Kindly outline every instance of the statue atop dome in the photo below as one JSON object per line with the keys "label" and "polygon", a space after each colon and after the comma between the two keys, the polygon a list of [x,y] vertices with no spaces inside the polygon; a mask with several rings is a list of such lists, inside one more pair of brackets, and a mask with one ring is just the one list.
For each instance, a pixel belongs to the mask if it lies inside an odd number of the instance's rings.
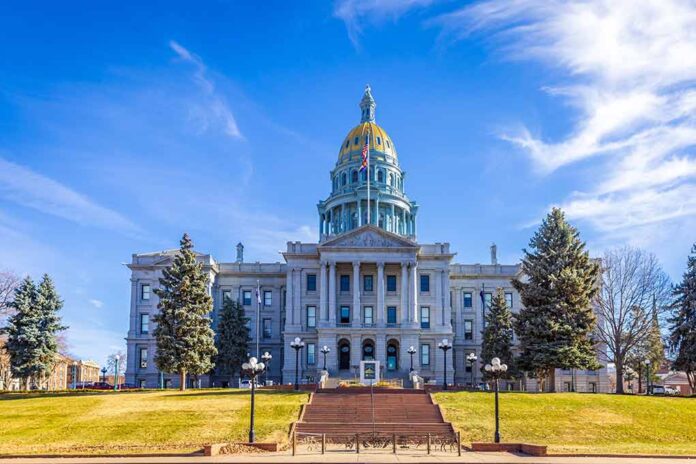
{"label": "statue atop dome", "polygon": [[375,121],[375,113],[376,103],[371,93],[371,89],[369,83],[365,88],[364,94],[362,98],[360,104],[361,112],[361,123],[371,122],[374,123]]}

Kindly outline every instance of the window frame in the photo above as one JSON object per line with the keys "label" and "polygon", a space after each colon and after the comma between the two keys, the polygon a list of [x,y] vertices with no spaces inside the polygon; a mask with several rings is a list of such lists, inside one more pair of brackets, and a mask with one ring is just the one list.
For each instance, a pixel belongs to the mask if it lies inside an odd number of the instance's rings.
{"label": "window frame", "polygon": [[[352,316],[351,311],[351,307],[348,305],[341,305],[339,309],[339,324],[350,324]],[[347,308],[347,322],[343,322],[343,310]]]}
{"label": "window frame", "polygon": [[[363,292],[373,292],[374,290],[374,276],[371,274],[366,274],[364,275],[363,276]],[[368,281],[369,283],[369,289],[368,286]]]}
{"label": "window frame", "polygon": [[307,273],[306,282],[306,291],[309,292],[316,292],[317,290],[317,275],[312,273],[308,274]]}
{"label": "window frame", "polygon": [[426,343],[422,343],[420,346],[420,365],[423,366],[428,366],[428,368],[431,364],[431,349],[430,344]]}
{"label": "window frame", "polygon": [[[397,306],[387,306],[387,324],[397,324],[398,322],[398,313]],[[390,312],[391,314],[393,309],[394,321],[390,323]]]}
{"label": "window frame", "polygon": [[[469,291],[465,291],[464,293],[463,291],[463,301],[462,299],[463,308],[468,309],[474,308],[473,307],[473,292]],[[468,306],[467,303],[467,294],[468,296]]]}
{"label": "window frame", "polygon": [[[140,301],[149,301],[151,300],[152,290],[152,285],[149,283],[142,283],[140,286]],[[147,287],[147,291],[145,290]]]}
{"label": "window frame", "polygon": [[[386,291],[389,292],[396,292],[398,287],[397,286],[397,276],[394,274],[389,274],[387,275],[386,284]],[[390,284],[390,280],[393,280],[393,289],[389,289],[391,288]]]}
{"label": "window frame", "polygon": [[419,285],[420,293],[430,293],[430,275],[428,274],[420,274],[419,281]]}
{"label": "window frame", "polygon": [[316,344],[313,342],[311,342],[306,344],[306,363],[308,366],[311,365],[315,365],[316,363]]}
{"label": "window frame", "polygon": [[[271,339],[273,338],[272,319],[273,318],[263,318],[262,320],[262,324],[261,328],[262,332],[262,339],[267,339],[265,340]],[[268,325],[266,324],[268,321]]]}
{"label": "window frame", "polygon": [[[366,325],[374,325],[374,307],[370,305],[368,305],[363,307],[363,323]],[[368,311],[366,310],[370,309],[369,314],[370,312],[369,323],[367,317]]]}
{"label": "window frame", "polygon": [[272,299],[273,301],[272,294],[273,294],[272,290],[263,290],[263,306],[266,307],[271,307],[272,305]]}
{"label": "window frame", "polygon": [[505,292],[505,299],[508,309],[512,309],[513,305],[513,292]]}
{"label": "window frame", "polygon": [[474,333],[473,324],[473,320],[469,319],[467,319],[463,321],[464,336],[464,340],[473,340],[473,331]]}
{"label": "window frame", "polygon": [[[148,366],[148,358],[149,356],[148,347],[144,346],[140,346],[138,350],[138,361],[139,369],[146,369]],[[144,352],[144,357],[143,355]]]}
{"label": "window frame", "polygon": [[431,329],[431,312],[429,306],[420,306],[419,316],[420,324],[420,329]]}
{"label": "window frame", "polygon": [[[314,305],[308,305],[306,308],[306,327],[309,328],[316,328],[316,306]],[[310,307],[314,311],[311,311],[314,315],[310,316]],[[310,321],[312,321],[311,325]]]}
{"label": "window frame", "polygon": [[242,305],[245,306],[250,306],[252,303],[252,291],[250,290],[243,290],[242,293]]}
{"label": "window frame", "polygon": [[339,291],[342,292],[350,292],[350,277],[352,277],[348,274],[341,274],[339,278]]}
{"label": "window frame", "polygon": [[226,289],[221,291],[221,300],[223,305],[226,299],[232,299],[232,290]]}
{"label": "window frame", "polygon": [[[145,335],[149,334],[149,313],[142,313],[140,314],[139,323],[139,330],[141,335]],[[142,330],[144,325],[146,326],[146,330]]]}

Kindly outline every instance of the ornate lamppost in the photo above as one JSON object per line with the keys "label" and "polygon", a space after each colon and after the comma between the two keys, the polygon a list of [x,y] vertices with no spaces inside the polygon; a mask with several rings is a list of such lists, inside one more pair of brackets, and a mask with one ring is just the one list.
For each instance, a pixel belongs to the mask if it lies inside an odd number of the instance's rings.
{"label": "ornate lamppost", "polygon": [[250,421],[249,436],[249,443],[254,443],[255,439],[254,421],[255,407],[255,391],[256,377],[265,371],[266,367],[263,362],[257,362],[256,357],[250,357],[249,362],[242,364],[242,369],[243,373],[249,376],[251,385]]}
{"label": "ornate lamppost", "polygon": [[452,344],[445,338],[438,344],[438,348],[442,350],[444,355],[444,377],[443,390],[448,390],[447,379],[447,351],[452,348]]}
{"label": "ornate lamppost", "polygon": [[120,357],[118,354],[114,356],[115,363],[114,364],[114,391],[118,391],[119,374],[118,376],[119,368],[119,363]]}
{"label": "ornate lamppost", "polygon": [[272,358],[272,356],[267,350],[261,357],[264,363],[265,367],[265,382],[263,383],[267,384],[268,376],[268,372],[270,369],[270,365]]}
{"label": "ornate lamppost", "polygon": [[409,346],[407,352],[410,356],[410,368],[409,372],[413,372],[414,368],[413,367],[413,357],[416,352],[416,348],[413,346]]}
{"label": "ornate lamppost", "polygon": [[327,354],[331,351],[329,347],[325,345],[320,349],[320,353],[324,354],[323,355],[323,370],[326,371],[327,369],[326,364]]}
{"label": "ornate lamppost", "polygon": [[508,366],[505,364],[501,364],[499,357],[495,357],[491,360],[491,364],[486,364],[484,368],[487,373],[494,379],[495,391],[495,434],[494,439],[495,443],[500,443],[499,422],[499,377],[503,375],[507,370]]}
{"label": "ornate lamppost", "polygon": [[102,377],[102,382],[105,383],[106,383],[106,377],[107,369],[106,367],[102,367],[101,369]]}
{"label": "ornate lamppost", "polygon": [[297,337],[290,343],[291,348],[295,349],[296,355],[295,383],[294,388],[295,391],[299,391],[299,352],[305,347],[305,342],[301,338]]}
{"label": "ornate lamppost", "polygon": [[649,395],[651,394],[651,375],[650,370],[651,366],[651,362],[650,358],[645,360],[646,370],[646,394]]}
{"label": "ornate lamppost", "polygon": [[75,361],[73,361],[72,366],[72,388],[74,391],[77,387],[76,385],[77,379],[77,362]]}
{"label": "ornate lamppost", "polygon": [[474,381],[474,366],[478,358],[474,352],[473,352],[468,355],[467,356],[466,360],[470,363],[471,377],[471,384],[473,390],[475,388]]}

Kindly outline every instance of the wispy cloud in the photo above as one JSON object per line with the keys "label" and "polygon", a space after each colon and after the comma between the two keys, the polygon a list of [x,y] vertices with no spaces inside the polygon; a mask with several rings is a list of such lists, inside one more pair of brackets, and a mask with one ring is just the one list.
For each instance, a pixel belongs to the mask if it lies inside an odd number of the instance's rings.
{"label": "wispy cloud", "polygon": [[20,205],[83,225],[93,226],[122,232],[128,234],[134,234],[140,232],[139,228],[128,219],[119,213],[94,202],[87,197],[52,179],[35,172],[27,168],[0,158],[0,197]]}
{"label": "wispy cloud", "polygon": [[557,1],[551,0],[489,0],[470,5],[435,19],[449,37],[462,38],[475,33],[487,34],[506,58],[538,61],[565,74],[569,83],[560,88],[546,88],[547,92],[568,102],[577,110],[576,124],[568,135],[558,140],[549,140],[526,129],[504,134],[503,138],[515,144],[527,153],[539,173],[544,174],[594,158],[591,179],[583,189],[560,203],[571,217],[585,219],[604,232],[663,223],[679,218],[693,224],[696,213],[696,158],[693,151],[696,140],[696,91],[692,88],[696,75],[696,14],[693,2],[682,0],[652,0],[636,2],[628,0]]}
{"label": "wispy cloud", "polygon": [[436,0],[339,0],[335,3],[334,12],[334,16],[344,21],[350,39],[355,46],[359,47],[359,37],[362,31],[361,24],[365,22],[373,22],[380,21],[386,18],[397,18],[412,9],[420,7],[425,7],[433,3]]}
{"label": "wispy cloud", "polygon": [[101,300],[97,299],[89,299],[89,303],[93,306],[98,309],[102,308],[104,304]]}
{"label": "wispy cloud", "polygon": [[193,64],[195,68],[194,80],[205,96],[205,101],[201,104],[192,105],[190,109],[190,117],[197,125],[200,132],[211,130],[220,130],[231,138],[244,139],[235,118],[225,98],[216,91],[215,83],[207,74],[207,69],[202,59],[175,41],[169,41],[170,48],[184,61]]}

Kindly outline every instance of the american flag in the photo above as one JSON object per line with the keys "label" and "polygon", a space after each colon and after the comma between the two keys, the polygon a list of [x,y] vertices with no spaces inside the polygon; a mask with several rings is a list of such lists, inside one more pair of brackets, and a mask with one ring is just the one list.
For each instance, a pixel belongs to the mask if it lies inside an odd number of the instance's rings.
{"label": "american flag", "polygon": [[360,169],[360,171],[366,170],[368,166],[369,148],[368,138],[366,138],[366,142],[363,148],[362,153],[362,163]]}

